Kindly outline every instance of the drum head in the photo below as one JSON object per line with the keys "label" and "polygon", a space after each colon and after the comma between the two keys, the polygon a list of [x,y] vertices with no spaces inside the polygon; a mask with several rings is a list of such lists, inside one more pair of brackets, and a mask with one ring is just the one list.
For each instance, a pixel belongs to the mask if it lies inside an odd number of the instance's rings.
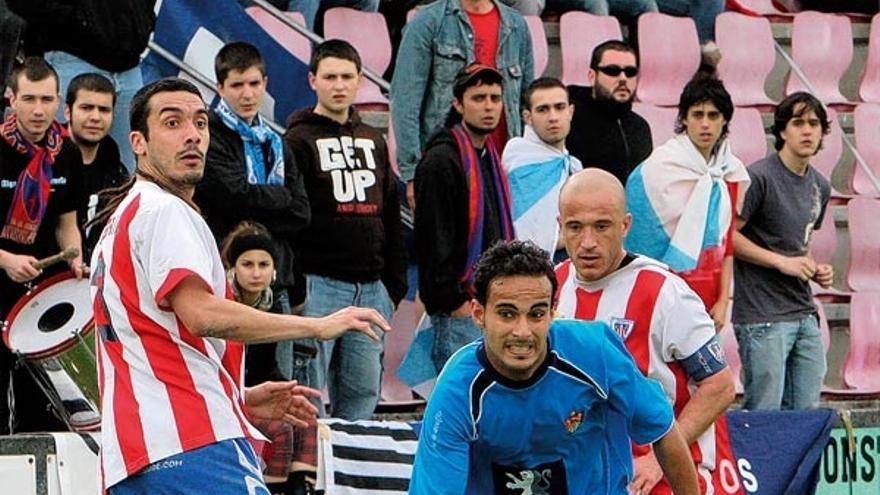
{"label": "drum head", "polygon": [[69,272],[45,280],[18,302],[10,313],[4,335],[4,341],[11,350],[27,357],[42,356],[64,348],[73,343],[76,333],[86,333],[93,318],[93,313],[88,278],[77,280]]}

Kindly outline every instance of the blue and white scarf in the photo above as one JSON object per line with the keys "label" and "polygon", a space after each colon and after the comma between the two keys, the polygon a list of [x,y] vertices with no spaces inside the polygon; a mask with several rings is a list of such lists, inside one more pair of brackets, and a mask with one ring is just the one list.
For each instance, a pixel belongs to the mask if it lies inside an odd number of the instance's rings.
{"label": "blue and white scarf", "polygon": [[[249,125],[244,121],[232,110],[224,99],[220,100],[215,109],[223,124],[237,132],[243,141],[246,161],[247,179],[249,184],[283,185],[285,172],[282,138],[270,128],[259,114],[255,116],[253,125]],[[267,176],[265,168],[265,162],[261,144],[270,141],[273,164]]]}
{"label": "blue and white scarf", "polygon": [[733,210],[726,182],[738,183],[735,205],[737,210],[741,207],[749,181],[749,176],[742,162],[732,154],[728,139],[723,140],[707,162],[686,134],[681,134],[654,149],[651,155],[631,173],[627,181],[626,190],[627,207],[633,218],[632,226],[625,240],[625,249],[657,259],[679,272],[694,269],[704,248],[723,244],[732,217],[738,213]]}
{"label": "blue and white scarf", "polygon": [[513,219],[516,238],[522,240],[530,240],[552,255],[556,249],[559,233],[559,229],[557,221],[559,196],[562,186],[569,176],[583,169],[581,162],[566,151],[561,151],[543,142],[531,127],[526,125],[523,137],[516,137],[509,140],[503,152],[502,164],[508,176],[513,206]]}

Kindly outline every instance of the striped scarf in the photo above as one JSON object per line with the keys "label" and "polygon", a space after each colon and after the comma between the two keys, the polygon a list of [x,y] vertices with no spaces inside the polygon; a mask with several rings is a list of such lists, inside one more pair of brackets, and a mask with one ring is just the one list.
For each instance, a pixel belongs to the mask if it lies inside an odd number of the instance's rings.
{"label": "striped scarf", "polygon": [[[450,129],[458,146],[461,165],[468,182],[468,224],[467,257],[463,273],[459,276],[459,281],[465,288],[469,294],[473,295],[473,282],[474,268],[483,251],[483,228],[485,211],[483,179],[479,158],[470,136],[461,123]],[[506,175],[501,166],[501,160],[491,136],[484,142],[490,157],[492,173],[496,194],[503,239],[508,241],[514,239],[514,234],[510,196],[510,189]]]}
{"label": "striped scarf", "polygon": [[[244,144],[247,178],[249,184],[259,184],[280,185],[284,184],[285,167],[282,140],[265,122],[259,114],[254,117],[254,125],[249,125],[245,122],[232,110],[224,99],[220,99],[215,109],[222,122],[229,128],[239,134]],[[269,142],[271,149],[270,161],[272,169],[266,172],[262,144]]]}
{"label": "striped scarf", "polygon": [[26,140],[19,130],[15,114],[11,114],[3,123],[0,133],[7,144],[19,153],[27,157],[29,161],[18,177],[11,205],[1,232],[0,237],[22,244],[33,244],[48,205],[53,175],[52,167],[65,139],[68,135],[67,130],[57,122],[53,120],[45,135],[45,145],[37,145]]}

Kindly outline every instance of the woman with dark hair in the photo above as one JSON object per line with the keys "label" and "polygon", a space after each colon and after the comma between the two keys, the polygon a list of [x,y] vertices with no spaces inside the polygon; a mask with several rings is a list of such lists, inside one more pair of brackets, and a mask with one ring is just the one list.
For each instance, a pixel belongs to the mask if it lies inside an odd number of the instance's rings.
{"label": "woman with dark hair", "polygon": [[[221,247],[221,255],[236,301],[263,311],[270,311],[273,306],[273,294],[271,286],[275,278],[273,242],[268,230],[261,224],[254,222],[242,222],[234,228],[224,240]],[[264,478],[273,494],[290,494],[305,493],[304,472],[314,471],[316,464],[316,424],[314,420],[295,429],[293,425],[283,421],[254,419],[253,424],[271,441],[271,445],[264,449],[263,457],[266,462]],[[266,381],[286,381],[278,366],[276,355],[276,342],[260,344],[248,344],[245,356],[245,386],[253,386]],[[297,392],[307,398],[321,398],[320,391],[297,385]]]}
{"label": "woman with dark hair", "polygon": [[722,82],[710,74],[699,71],[685,87],[680,98],[676,128],[677,135],[659,147],[630,175],[626,188],[628,209],[633,214],[633,223],[625,245],[628,250],[660,260],[681,276],[702,300],[719,331],[727,318],[733,267],[733,231],[737,212],[749,183],[749,178],[743,163],[733,154],[727,137],[734,108],[732,101]]}

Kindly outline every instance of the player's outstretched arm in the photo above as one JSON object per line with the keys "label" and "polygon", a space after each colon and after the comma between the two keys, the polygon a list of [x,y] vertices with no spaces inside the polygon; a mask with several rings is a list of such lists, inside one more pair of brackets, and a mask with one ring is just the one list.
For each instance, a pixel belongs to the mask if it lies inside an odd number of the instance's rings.
{"label": "player's outstretched arm", "polygon": [[677,495],[700,495],[696,470],[685,440],[678,428],[676,423],[666,435],[653,444],[655,455],[672,490]]}
{"label": "player's outstretched arm", "polygon": [[371,325],[375,325],[387,332],[391,328],[386,320],[374,309],[349,307],[322,318],[312,318],[263,312],[236,302],[219,298],[212,294],[200,278],[193,275],[181,280],[166,298],[176,315],[193,334],[203,337],[213,337],[250,343],[271,342],[290,339],[304,338],[333,339],[350,330],[363,332],[374,339],[378,338]]}

